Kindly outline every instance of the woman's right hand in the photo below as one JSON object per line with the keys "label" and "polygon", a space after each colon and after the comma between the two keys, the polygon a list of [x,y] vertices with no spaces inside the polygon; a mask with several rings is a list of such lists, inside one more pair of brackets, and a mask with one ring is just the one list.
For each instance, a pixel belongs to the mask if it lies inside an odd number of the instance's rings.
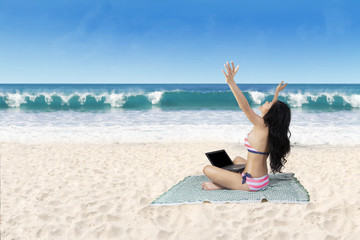
{"label": "woman's right hand", "polygon": [[277,86],[276,91],[277,92],[279,92],[283,90],[284,88],[285,90],[285,86],[286,87],[288,83],[287,83],[283,85],[282,85],[284,81],[283,81]]}
{"label": "woman's right hand", "polygon": [[228,62],[224,65],[227,71],[227,74],[226,74],[223,69],[223,72],[226,78],[227,83],[230,84],[235,83],[234,78],[234,77],[238,70],[239,66],[240,65],[238,65],[235,70],[235,67],[233,62],[231,62],[232,64],[232,69],[229,63]]}

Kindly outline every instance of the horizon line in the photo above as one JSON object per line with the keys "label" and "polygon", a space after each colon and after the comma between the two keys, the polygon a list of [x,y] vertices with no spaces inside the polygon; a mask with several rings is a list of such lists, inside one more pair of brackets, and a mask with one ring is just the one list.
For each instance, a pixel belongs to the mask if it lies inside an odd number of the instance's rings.
{"label": "horizon line", "polygon": [[[132,85],[139,84],[228,84],[226,83],[85,83],[87,82],[80,83],[82,82],[76,83],[65,83],[67,82],[60,83],[62,82],[56,83],[45,83],[47,82],[41,83],[42,82],[36,83],[24,83],[20,82],[18,83],[0,83],[0,85],[3,85],[8,84],[6,85],[15,84],[95,84],[134,84]],[[323,83],[319,82],[321,83],[287,83],[290,84],[339,84],[337,85],[344,84],[360,84],[360,83]],[[275,82],[273,83],[236,83],[239,84],[279,84],[279,82]],[[285,80],[284,83],[286,83]]]}

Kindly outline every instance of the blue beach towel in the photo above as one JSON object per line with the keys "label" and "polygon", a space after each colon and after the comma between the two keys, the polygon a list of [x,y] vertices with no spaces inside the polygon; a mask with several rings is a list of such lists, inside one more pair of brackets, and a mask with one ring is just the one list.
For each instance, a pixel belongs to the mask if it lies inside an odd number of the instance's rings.
{"label": "blue beach towel", "polygon": [[306,190],[294,176],[294,173],[279,173],[277,174],[269,174],[269,183],[268,187],[256,192],[252,192],[237,190],[227,190],[229,189],[213,190],[210,191],[202,189],[201,185],[203,182],[210,181],[205,175],[193,176],[188,176],[152,202],[150,206],[178,205],[185,204],[193,204],[206,202],[215,203],[253,203],[262,202],[265,198],[268,202],[275,203],[297,203],[301,204],[309,202],[310,196]]}

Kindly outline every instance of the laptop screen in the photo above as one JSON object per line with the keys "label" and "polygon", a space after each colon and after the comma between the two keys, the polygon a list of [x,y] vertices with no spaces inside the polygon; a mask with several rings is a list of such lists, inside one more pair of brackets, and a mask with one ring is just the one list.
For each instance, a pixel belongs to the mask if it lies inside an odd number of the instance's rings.
{"label": "laptop screen", "polygon": [[233,163],[228,155],[225,150],[220,150],[218,151],[217,151],[205,153],[208,158],[212,164],[213,165],[220,168],[223,167],[230,165],[233,165]]}

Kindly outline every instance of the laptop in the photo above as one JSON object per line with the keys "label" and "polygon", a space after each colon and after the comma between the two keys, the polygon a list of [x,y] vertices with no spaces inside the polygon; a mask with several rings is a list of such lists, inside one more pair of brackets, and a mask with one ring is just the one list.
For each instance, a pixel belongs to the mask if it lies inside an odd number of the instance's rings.
{"label": "laptop", "polygon": [[213,165],[220,168],[234,172],[238,173],[242,173],[245,168],[246,164],[234,164],[228,155],[225,150],[219,150],[217,151],[209,152],[205,153],[205,154],[211,163]]}

